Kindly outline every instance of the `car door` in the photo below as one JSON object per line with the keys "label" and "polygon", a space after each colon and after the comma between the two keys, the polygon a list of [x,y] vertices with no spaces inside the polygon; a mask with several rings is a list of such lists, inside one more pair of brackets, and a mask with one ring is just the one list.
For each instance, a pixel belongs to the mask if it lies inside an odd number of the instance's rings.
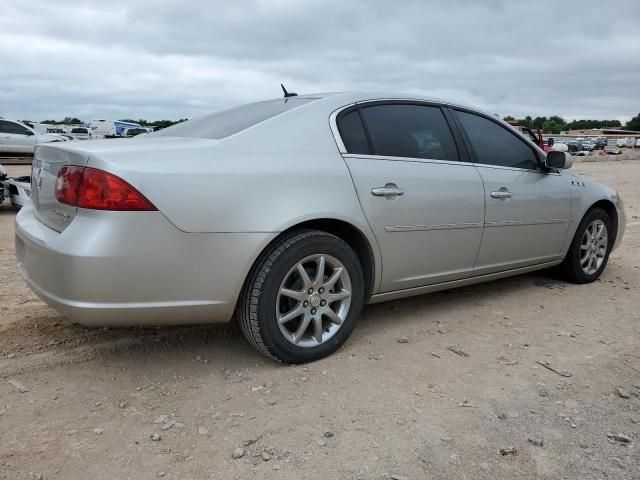
{"label": "car door", "polygon": [[480,176],[472,163],[460,159],[455,139],[444,114],[438,105],[398,103],[365,104],[343,112],[338,118],[338,126],[344,146],[344,159],[350,171],[362,208],[379,244],[383,263],[381,293],[412,288],[471,276],[481,240],[484,211],[484,192]]}
{"label": "car door", "polygon": [[3,153],[33,153],[36,141],[36,138],[33,132],[25,127],[17,123],[5,120],[0,120],[0,135],[2,142]]}
{"label": "car door", "polygon": [[511,128],[485,116],[470,111],[456,110],[455,114],[461,127],[472,159],[475,163],[484,183],[486,205],[483,236],[474,274],[479,275],[553,261],[559,258],[567,235],[570,216],[570,205],[571,201],[569,187],[563,176],[542,166],[542,154]]}

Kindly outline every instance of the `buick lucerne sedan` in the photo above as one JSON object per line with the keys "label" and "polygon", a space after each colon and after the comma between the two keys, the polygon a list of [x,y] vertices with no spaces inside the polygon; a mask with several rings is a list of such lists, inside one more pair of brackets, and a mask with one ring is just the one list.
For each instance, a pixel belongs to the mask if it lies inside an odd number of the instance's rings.
{"label": "buick lucerne sedan", "polygon": [[62,143],[38,146],[33,163],[32,198],[17,215],[16,250],[19,270],[36,295],[73,321],[88,325],[154,325],[238,321],[249,342],[259,351],[279,361],[298,363],[318,359],[338,349],[353,331],[363,305],[477,283],[555,266],[572,283],[590,283],[600,276],[611,252],[622,238],[626,218],[617,191],[567,172],[573,157],[559,150],[546,153],[503,121],[472,108],[413,96],[340,93],[299,96],[253,103],[189,121],[133,139]]}

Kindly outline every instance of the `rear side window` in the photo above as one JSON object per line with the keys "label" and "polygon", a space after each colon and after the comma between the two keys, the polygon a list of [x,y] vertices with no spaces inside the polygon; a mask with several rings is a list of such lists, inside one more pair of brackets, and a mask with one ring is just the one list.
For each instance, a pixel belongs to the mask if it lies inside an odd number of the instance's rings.
{"label": "rear side window", "polygon": [[357,154],[369,154],[370,152],[366,135],[358,110],[353,110],[340,118],[338,126],[339,128],[341,138],[348,153]]}
{"label": "rear side window", "polygon": [[316,100],[316,98],[294,98],[289,98],[251,103],[227,110],[207,115],[171,126],[153,134],[157,136],[189,137],[198,138],[221,139],[239,132],[277,115]]}
{"label": "rear side window", "polygon": [[457,110],[457,115],[471,143],[477,159],[477,163],[483,164],[526,169],[538,169],[538,161],[533,149],[515,135],[496,123],[481,116]]}
{"label": "rear side window", "polygon": [[375,155],[458,161],[459,157],[453,137],[443,113],[438,107],[404,104],[390,104],[367,107],[361,110],[363,115],[366,127],[371,138],[372,145]]}

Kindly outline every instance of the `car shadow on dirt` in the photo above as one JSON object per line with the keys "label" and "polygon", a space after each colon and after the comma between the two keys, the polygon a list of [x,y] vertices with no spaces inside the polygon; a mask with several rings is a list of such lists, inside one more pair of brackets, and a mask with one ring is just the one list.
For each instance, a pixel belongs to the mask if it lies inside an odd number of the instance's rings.
{"label": "car shadow on dirt", "polygon": [[[90,328],[69,322],[49,309],[47,314],[25,315],[24,320],[10,323],[0,331],[0,374],[14,373],[18,370],[38,369],[60,363],[79,362],[100,358],[119,363],[126,363],[152,357],[158,366],[166,365],[163,359],[169,361],[177,355],[190,358],[199,357],[214,366],[222,368],[256,365],[256,363],[278,365],[264,357],[247,344],[236,323],[213,325],[115,328]],[[537,273],[379,304],[365,306],[360,321],[362,325],[354,331],[352,339],[347,342],[345,349],[356,348],[364,336],[383,334],[391,328],[400,332],[417,318],[428,318],[432,313],[453,310],[463,301],[465,305],[498,304],[506,296],[520,295],[537,288],[554,289],[563,289],[569,285],[556,280],[548,275]]]}

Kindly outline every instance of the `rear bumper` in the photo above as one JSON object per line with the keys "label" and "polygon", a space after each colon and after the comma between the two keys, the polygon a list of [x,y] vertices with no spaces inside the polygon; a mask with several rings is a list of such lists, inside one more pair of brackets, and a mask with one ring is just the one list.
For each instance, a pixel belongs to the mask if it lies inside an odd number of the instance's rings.
{"label": "rear bumper", "polygon": [[160,212],[101,212],[80,210],[69,226],[61,233],[46,227],[35,218],[33,208],[30,201],[16,216],[16,252],[19,271],[34,292],[48,304],[73,321],[92,326],[115,326],[212,323],[230,320],[245,277],[253,261],[262,249],[276,235],[265,233],[220,233],[192,234],[177,230]]}

